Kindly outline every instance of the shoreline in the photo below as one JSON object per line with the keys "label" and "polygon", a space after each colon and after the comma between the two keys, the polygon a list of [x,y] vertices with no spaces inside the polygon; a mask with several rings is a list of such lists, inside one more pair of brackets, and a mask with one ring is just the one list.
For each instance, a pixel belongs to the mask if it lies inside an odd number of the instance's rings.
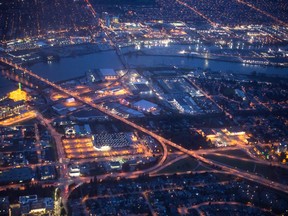
{"label": "shoreline", "polygon": [[[128,56],[135,57],[139,56],[140,57],[145,56],[149,57],[149,56],[167,57],[191,59],[208,59],[212,61],[219,62],[230,62],[240,64],[246,64],[241,62],[234,58],[228,59],[228,56],[226,59],[206,57],[199,55],[190,55],[192,54],[187,55],[167,54],[168,55],[162,54],[149,54],[142,50],[136,51],[127,51],[123,50],[123,55],[127,57]],[[55,59],[55,61],[52,61],[52,65],[58,62],[61,64],[61,59],[71,59],[83,56],[87,56],[92,55],[98,53],[102,53],[114,51],[111,47],[110,49],[96,50],[91,50],[88,52],[80,52],[78,53],[74,52],[72,56],[70,52],[68,55],[59,55],[59,59]],[[256,73],[258,76],[260,75],[268,77],[283,77],[288,78],[288,72],[286,75],[285,70],[283,73],[277,72],[273,73],[261,72],[254,71],[253,68],[251,71],[247,69],[247,73],[243,72],[235,73],[236,74],[251,75]],[[152,66],[146,65],[134,65],[130,63],[130,69],[145,68],[152,68],[159,69],[163,67],[172,68],[172,65],[165,65],[159,66],[155,65],[151,67]],[[50,64],[43,59],[39,59],[39,61],[29,62],[24,62],[21,64],[29,68],[37,64]],[[193,67],[188,65],[182,67],[187,70],[200,69],[200,70],[209,71],[221,72],[221,70],[216,71],[212,67],[207,68],[201,67]],[[288,68],[284,66],[265,65],[255,64],[251,64],[245,63],[248,65],[257,65],[264,68],[266,67],[283,68]],[[80,76],[75,76],[75,78],[67,78],[70,79],[75,79]],[[120,48],[132,47],[131,46],[124,46]],[[68,79],[64,79],[59,81],[62,82]],[[227,72],[229,71],[224,71]]]}
{"label": "shoreline", "polygon": [[[217,56],[213,55],[205,56],[199,53],[191,54],[182,54],[184,55],[176,54],[158,54],[150,53],[144,50],[138,50],[126,51],[122,50],[124,56],[150,56],[171,57],[197,59],[205,59],[213,61],[238,63],[246,65],[254,65],[264,67],[271,67],[288,68],[288,62],[283,62],[279,64],[271,62],[267,63],[262,63],[242,62],[241,57],[235,56]],[[96,53],[106,52],[113,51],[113,48],[102,49],[96,44],[77,44],[77,45],[61,47],[54,47],[51,52],[51,55],[55,55],[55,59],[51,61],[52,63],[61,61],[61,59],[70,58],[75,58],[80,56],[84,56]],[[21,64],[25,66],[30,67],[38,63],[47,63],[48,65],[48,60],[43,58],[48,54],[47,50],[39,50],[38,52],[41,57],[40,59],[25,62],[24,60]],[[73,50],[73,47],[84,47],[86,46],[95,46],[94,49]],[[55,52],[55,50],[60,48],[64,50],[67,49],[67,53],[63,53]],[[129,44],[131,45],[123,46],[120,48],[122,49],[128,48],[134,45]]]}
{"label": "shoreline", "polygon": [[275,67],[284,68],[288,68],[288,62],[286,63],[287,65],[274,65],[270,63],[268,64],[250,63],[245,63],[240,60],[241,59],[237,60],[237,57],[231,56],[230,58],[229,56],[225,57],[226,56],[218,57],[215,56],[205,57],[199,54],[194,54],[180,55],[174,54],[176,55],[170,54],[154,54],[146,53],[143,51],[134,51],[132,52],[128,52],[123,54],[129,56],[149,56],[172,57],[183,58],[187,58],[194,59],[192,58],[201,59],[205,59],[213,61],[224,62],[240,63],[241,64],[254,65],[264,67],[268,66],[269,67]]}
{"label": "shoreline", "polygon": [[[93,54],[97,53],[113,51],[114,49],[110,48],[112,49],[102,50],[98,50],[84,53],[80,53],[71,55],[67,55],[59,56],[57,57],[59,58],[52,61],[51,62],[53,63],[60,62],[62,58],[63,59],[70,58],[75,58],[79,57]],[[47,60],[42,59],[40,60],[32,61],[28,62],[24,62],[20,64],[27,67],[30,67],[36,64],[40,63],[49,64]]]}

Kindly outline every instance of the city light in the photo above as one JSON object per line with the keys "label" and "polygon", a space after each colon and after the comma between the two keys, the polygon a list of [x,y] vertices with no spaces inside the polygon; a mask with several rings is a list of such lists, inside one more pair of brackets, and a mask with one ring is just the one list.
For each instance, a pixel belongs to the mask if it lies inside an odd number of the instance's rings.
{"label": "city light", "polygon": [[286,215],[288,207],[287,194],[288,159],[287,138],[288,114],[288,84],[287,80],[288,54],[288,8],[285,0],[234,0],[148,0],[142,1],[128,0],[122,1],[108,0],[77,0],[21,1],[1,1],[0,14],[0,183],[0,215],[136,215]]}

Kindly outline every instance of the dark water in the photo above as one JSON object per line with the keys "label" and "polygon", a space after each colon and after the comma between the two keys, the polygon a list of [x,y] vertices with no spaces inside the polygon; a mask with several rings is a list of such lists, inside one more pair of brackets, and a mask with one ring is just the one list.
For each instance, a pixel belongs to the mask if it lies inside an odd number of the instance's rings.
{"label": "dark water", "polygon": [[[272,74],[277,75],[288,76],[288,68],[284,68],[268,66],[253,65],[249,65],[235,62],[228,62],[212,60],[197,58],[177,57],[165,56],[157,56],[157,54],[161,54],[176,55],[181,51],[185,50],[190,51],[196,51],[195,46],[183,45],[171,45],[167,47],[157,47],[148,49],[146,48],[140,48],[145,52],[151,54],[156,54],[156,56],[139,56],[135,55],[131,56],[127,56],[127,60],[129,64],[133,67],[140,66],[174,66],[185,68],[196,68],[209,69],[213,71],[220,71],[245,74],[250,73],[254,71],[258,73]],[[125,51],[133,50],[132,48],[126,49],[125,47]],[[214,49],[210,47],[206,49]]]}
{"label": "dark water", "polygon": [[121,69],[122,67],[121,63],[118,57],[114,51],[107,51],[105,52],[101,52],[82,56],[63,58],[58,62],[46,63],[38,63],[30,67],[33,72],[39,75],[52,81],[56,81],[69,79],[81,76],[85,74],[89,69],[102,68],[108,68]]}
{"label": "dark water", "polygon": [[197,58],[178,57],[160,56],[132,56],[126,58],[132,67],[137,66],[156,66],[154,67],[161,66],[175,66],[185,68],[197,68],[210,69],[213,71],[220,71],[245,74],[250,73],[253,71],[260,73],[279,75],[288,76],[288,68],[284,68],[268,66],[250,65],[245,65],[241,63],[231,62],[225,62],[221,61],[209,60]]}
{"label": "dark water", "polygon": [[3,96],[7,95],[8,93],[9,92],[13,90],[15,90],[19,87],[16,85],[17,84],[3,77],[1,73],[0,74],[0,99]]}
{"label": "dark water", "polygon": [[[250,73],[254,71],[261,73],[285,76],[288,76],[288,69],[284,68],[267,66],[249,65],[244,65],[240,63],[229,62],[225,62],[201,59],[194,58],[161,56],[128,56],[127,54],[126,58],[131,67],[148,67],[175,66],[189,68],[199,68],[210,69],[213,71],[227,71],[233,73]],[[64,80],[83,75],[90,69],[101,68],[108,68],[121,69],[122,65],[118,57],[114,51],[106,51],[87,55],[61,59],[59,62],[54,62],[50,64],[46,63],[39,63],[30,67],[31,70],[40,75],[52,81]]]}
{"label": "dark water", "polygon": [[[284,76],[288,77],[288,68],[274,67],[270,66],[244,65],[240,63],[226,62],[217,61],[193,58],[181,57],[157,56],[146,56],[126,55],[126,59],[131,67],[153,67],[174,66],[186,68],[197,68],[210,69],[213,71],[224,71],[232,73],[236,73],[249,74],[253,71],[266,74]],[[81,76],[90,69],[103,68],[108,68],[121,69],[123,67],[115,51],[107,51],[87,55],[67,58],[63,58],[58,62],[54,62],[50,64],[46,63],[38,63],[30,67],[31,70],[37,74],[52,81],[59,81]],[[4,78],[0,74],[0,96],[16,88],[14,83]],[[175,50],[175,54],[184,47],[178,46],[168,48],[170,52]],[[134,48],[124,48],[124,53],[130,50],[134,50]]]}

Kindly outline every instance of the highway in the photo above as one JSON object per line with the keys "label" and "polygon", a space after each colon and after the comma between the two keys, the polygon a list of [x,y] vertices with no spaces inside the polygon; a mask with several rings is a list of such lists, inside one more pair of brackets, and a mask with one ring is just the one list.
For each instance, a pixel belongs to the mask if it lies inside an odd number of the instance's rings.
{"label": "highway", "polygon": [[35,143],[36,150],[38,159],[38,163],[41,163],[41,149],[40,147],[41,143],[39,129],[37,124],[36,123],[34,124],[35,138],[36,142]]}
{"label": "highway", "polygon": [[253,5],[245,1],[241,0],[236,0],[237,2],[245,5],[265,15],[268,17],[269,17],[281,25],[287,26],[287,23],[282,21],[283,20],[279,20],[277,17],[273,16],[269,13],[265,11],[260,9]]}
{"label": "highway", "polygon": [[186,158],[189,157],[188,155],[184,154],[183,155],[177,156],[177,157],[173,159],[168,162],[164,163],[166,164],[158,168],[155,168],[151,173],[150,171],[150,175],[152,175],[162,170],[167,167],[168,167],[174,163],[178,161]]}
{"label": "highway", "polygon": [[[60,91],[70,96],[75,98],[75,99],[96,109],[111,117],[120,121],[134,128],[135,129],[152,137],[162,144],[165,144],[171,146],[180,151],[197,159],[202,162],[226,171],[232,175],[233,175],[256,182],[275,189],[288,193],[288,186],[278,183],[272,182],[268,180],[258,176],[250,173],[246,173],[237,169],[232,168],[220,163],[213,161],[207,159],[201,156],[194,151],[189,151],[191,150],[186,149],[179,145],[156,134],[143,127],[138,125],[135,123],[117,115],[111,112],[103,107],[99,105],[95,104],[89,100],[82,97],[76,93],[63,88],[56,84],[35,74],[30,70],[27,69],[4,58],[0,58],[0,62],[11,66],[17,69],[22,71],[30,76],[35,78]],[[60,156],[63,155],[61,151]],[[165,158],[168,155],[164,155]]]}
{"label": "highway", "polygon": [[159,142],[171,146],[180,151],[197,159],[202,162],[226,171],[231,174],[248,180],[256,182],[269,187],[273,188],[277,190],[288,192],[288,186],[278,183],[272,182],[268,180],[258,176],[251,173],[246,173],[237,169],[232,168],[225,165],[205,158],[199,155],[194,151],[189,150],[179,145],[156,134],[141,126],[140,126],[133,122],[129,120],[112,113],[107,109],[99,105],[95,104],[88,100],[80,96],[76,93],[63,88],[58,85],[35,74],[31,71],[4,58],[0,58],[0,62],[4,63],[24,72],[30,76],[35,78],[60,91],[68,95],[85,104],[89,105],[89,106],[98,110],[109,116],[122,122],[132,127],[137,130],[150,136],[157,140]]}
{"label": "highway", "polygon": [[179,0],[176,0],[176,2],[191,10],[195,13],[197,14],[204,19],[211,25],[213,26],[217,26],[218,24],[214,22],[204,14],[202,13],[198,10],[184,2]]}
{"label": "highway", "polygon": [[86,2],[88,7],[92,14],[95,19],[96,16],[96,12],[93,7],[89,1],[90,0],[85,0],[85,2]]}
{"label": "highway", "polygon": [[251,157],[251,159],[240,157],[229,155],[228,155],[224,153],[208,153],[208,155],[215,155],[217,156],[229,158],[242,161],[250,162],[256,164],[260,164],[268,166],[270,166],[272,165],[276,167],[280,167],[284,169],[288,169],[288,167],[287,166],[280,163],[275,162],[271,161],[264,160],[258,159],[256,156],[253,160]]}

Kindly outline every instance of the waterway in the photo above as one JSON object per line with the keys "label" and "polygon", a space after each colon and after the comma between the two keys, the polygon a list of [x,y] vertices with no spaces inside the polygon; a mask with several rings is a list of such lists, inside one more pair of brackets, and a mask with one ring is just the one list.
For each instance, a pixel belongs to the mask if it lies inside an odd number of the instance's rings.
{"label": "waterway", "polygon": [[[190,69],[198,68],[209,69],[213,71],[221,71],[233,73],[249,74],[254,71],[258,73],[283,76],[288,76],[288,69],[286,68],[268,66],[250,65],[245,65],[241,63],[231,62],[227,62],[211,60],[196,58],[161,56],[130,55],[129,55],[125,55],[127,61],[131,68],[140,67],[155,67],[174,66],[184,68],[192,68]],[[123,67],[115,51],[111,50],[110,51],[100,52],[88,55],[65,58],[62,58],[59,62],[45,63],[38,63],[30,67],[31,70],[40,75],[52,81],[59,81],[81,76],[90,69],[103,68],[108,68],[121,69]],[[173,46],[166,48],[175,50],[176,53],[183,48],[180,46]],[[123,51],[124,53],[134,48],[125,48]]]}
{"label": "waterway", "polygon": [[9,92],[13,90],[16,90],[18,86],[16,84],[9,80],[3,77],[1,73],[0,74],[0,99],[3,96],[7,95],[8,93]]}
{"label": "waterway", "polygon": [[53,62],[49,63],[38,63],[31,66],[30,69],[35,73],[39,75],[52,81],[58,81],[65,80],[84,75],[89,70],[100,68],[108,68],[121,69],[122,65],[115,51],[111,50],[110,51],[100,52],[87,55],[78,56],[74,57],[63,58],[58,61]]}

